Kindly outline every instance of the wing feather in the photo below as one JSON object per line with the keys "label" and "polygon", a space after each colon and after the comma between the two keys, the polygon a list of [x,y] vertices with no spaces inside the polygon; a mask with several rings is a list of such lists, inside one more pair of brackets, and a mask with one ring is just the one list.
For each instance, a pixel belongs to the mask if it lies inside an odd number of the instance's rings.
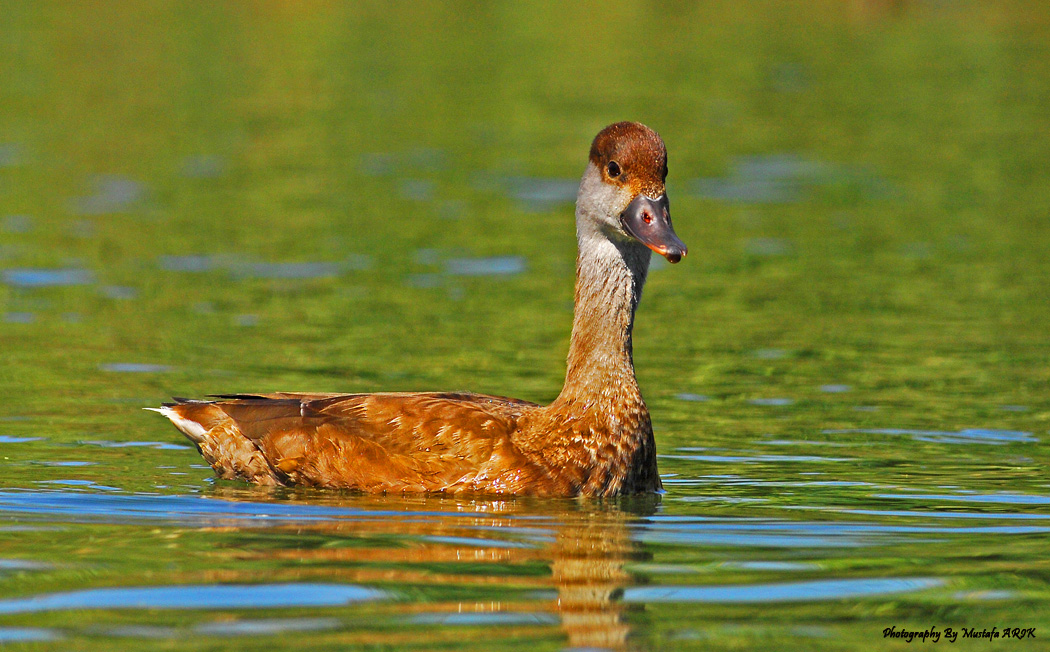
{"label": "wing feather", "polygon": [[[533,403],[502,397],[468,393],[276,394],[219,394],[216,401],[179,403],[173,408],[186,418],[205,417],[216,442],[206,441],[199,446],[210,451],[209,459],[222,476],[242,475],[238,469],[246,466],[240,459],[223,460],[225,449],[252,458],[253,474],[258,475],[259,457],[265,459],[275,483],[346,487],[368,491],[430,491],[487,490],[483,483],[509,485],[511,478],[500,478],[500,468],[514,468],[517,477],[530,463],[510,443],[522,412],[538,406]],[[235,445],[215,443],[237,436],[246,441]]]}

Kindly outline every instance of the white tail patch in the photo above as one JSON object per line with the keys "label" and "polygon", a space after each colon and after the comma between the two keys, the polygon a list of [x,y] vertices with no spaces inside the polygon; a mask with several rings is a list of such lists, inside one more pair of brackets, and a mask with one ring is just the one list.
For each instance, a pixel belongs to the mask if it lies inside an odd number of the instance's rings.
{"label": "white tail patch", "polygon": [[169,418],[176,427],[188,437],[195,442],[200,443],[204,441],[207,431],[201,424],[181,416],[173,409],[169,407],[162,407],[160,408],[143,408],[146,410],[157,412]]}

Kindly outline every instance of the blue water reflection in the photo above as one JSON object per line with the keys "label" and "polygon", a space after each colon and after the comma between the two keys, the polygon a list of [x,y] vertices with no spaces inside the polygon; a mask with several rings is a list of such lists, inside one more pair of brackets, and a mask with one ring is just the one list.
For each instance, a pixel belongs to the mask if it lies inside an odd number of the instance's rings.
{"label": "blue water reflection", "polygon": [[384,599],[387,595],[377,590],[358,586],[333,584],[289,583],[285,584],[233,585],[196,585],[108,588],[46,594],[19,599],[0,600],[0,614],[89,609],[258,609],[288,607],[309,607],[330,606]]}
{"label": "blue water reflection", "polygon": [[1031,432],[990,429],[973,428],[956,431],[922,430],[891,428],[873,428],[869,429],[834,429],[822,430],[823,434],[848,434],[852,433],[869,434],[902,435],[908,436],[918,441],[953,444],[987,444],[998,445],[1010,443],[1035,442],[1039,440]]}
{"label": "blue water reflection", "polygon": [[170,366],[166,365],[146,363],[118,362],[116,363],[105,363],[100,365],[99,368],[104,371],[120,373],[164,373],[173,370]]}
{"label": "blue water reflection", "polygon": [[448,274],[456,276],[505,276],[523,273],[526,269],[525,259],[519,256],[497,256],[493,257],[473,258],[456,258],[446,261],[445,268]]}
{"label": "blue water reflection", "polygon": [[765,204],[781,204],[798,202],[806,198],[809,191],[816,187],[845,186],[867,198],[876,199],[892,196],[895,191],[886,180],[871,172],[860,168],[817,161],[792,153],[784,153],[739,157],[734,159],[727,176],[695,179],[691,185],[692,191],[702,197],[725,202]]}
{"label": "blue water reflection", "polygon": [[144,184],[127,176],[117,175],[100,175],[91,180],[92,193],[75,199],[70,202],[70,211],[75,214],[93,216],[128,212],[146,197],[146,188]]}
{"label": "blue water reflection", "polygon": [[423,613],[412,616],[408,621],[415,624],[429,624],[475,626],[537,625],[556,625],[561,621],[556,615],[548,613],[482,612],[458,612],[456,613]]}
{"label": "blue water reflection", "polygon": [[158,260],[159,267],[166,271],[189,273],[201,273],[225,268],[237,278],[250,278],[284,280],[306,280],[338,277],[347,272],[371,269],[373,262],[370,256],[362,254],[354,254],[337,261],[271,262],[254,262],[242,260],[238,256],[226,255],[191,254],[161,256]]}
{"label": "blue water reflection", "polygon": [[37,642],[52,641],[61,638],[61,634],[55,630],[43,628],[0,627],[0,644],[7,643]]}
{"label": "blue water reflection", "polygon": [[9,233],[28,233],[33,227],[33,220],[29,215],[9,215],[0,220],[0,229]]}
{"label": "blue water reflection", "polygon": [[945,581],[938,578],[866,578],[862,579],[821,580],[793,583],[771,584],[704,586],[662,586],[632,587],[625,589],[623,598],[625,602],[649,603],[664,602],[739,603],[797,602],[837,600],[841,599],[871,597],[899,593],[908,593],[926,590],[944,585]]}
{"label": "blue water reflection", "polygon": [[8,142],[0,143],[0,168],[12,168],[22,164],[24,157],[24,151],[22,146],[18,143]]}
{"label": "blue water reflection", "polygon": [[12,269],[3,271],[3,280],[8,285],[21,288],[35,288],[57,286],[64,286],[87,285],[95,282],[94,273],[84,269],[68,268],[66,269]]}
{"label": "blue water reflection", "polygon": [[273,619],[259,619],[224,621],[218,621],[197,625],[193,631],[202,634],[216,636],[267,636],[287,632],[309,632],[339,629],[343,624],[336,618],[275,618]]}

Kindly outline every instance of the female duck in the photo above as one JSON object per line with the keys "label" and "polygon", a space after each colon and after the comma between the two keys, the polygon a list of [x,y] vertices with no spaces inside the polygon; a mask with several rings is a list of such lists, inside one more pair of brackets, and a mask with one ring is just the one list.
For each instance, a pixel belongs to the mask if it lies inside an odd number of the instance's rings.
{"label": "female duck", "polygon": [[369,492],[483,493],[558,496],[604,496],[660,490],[651,420],[636,380],[632,357],[632,326],[653,250],[675,264],[688,251],[672,229],[664,183],[667,172],[665,145],[656,132],[638,123],[622,122],[605,127],[595,138],[577,198],[576,219],[578,246],[574,317],[565,384],[559,396],[547,407],[516,399],[466,393],[420,393],[219,395],[215,401],[178,400],[155,410],[167,416],[195,445],[220,477],[264,484],[341,488]]}

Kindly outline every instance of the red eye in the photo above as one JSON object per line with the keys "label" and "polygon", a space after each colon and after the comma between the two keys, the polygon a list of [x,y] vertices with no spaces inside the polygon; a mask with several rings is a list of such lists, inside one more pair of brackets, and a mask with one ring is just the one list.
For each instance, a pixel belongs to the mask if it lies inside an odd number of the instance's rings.
{"label": "red eye", "polygon": [[647,213],[646,212],[643,216],[643,220],[646,224],[650,224],[651,223],[653,218],[652,218],[651,214]]}

